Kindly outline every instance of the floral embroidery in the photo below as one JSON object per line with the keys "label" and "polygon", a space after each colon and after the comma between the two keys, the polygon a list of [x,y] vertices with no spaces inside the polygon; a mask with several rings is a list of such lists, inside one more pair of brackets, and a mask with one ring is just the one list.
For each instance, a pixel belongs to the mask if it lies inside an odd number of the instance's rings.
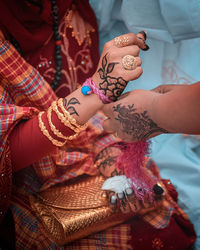
{"label": "floral embroidery", "polygon": [[[62,54],[66,61],[65,64],[66,65],[62,70],[62,84],[56,89],[56,93],[61,92],[66,93],[66,88],[68,93],[68,94],[76,89],[78,85],[78,74],[81,72],[87,74],[93,66],[93,63],[91,59],[89,46],[90,48],[92,41],[90,36],[91,32],[95,32],[95,29],[81,17],[75,7],[72,7],[72,9],[68,11],[64,18],[60,21],[59,32],[62,39],[62,43],[61,48]],[[53,64],[53,60],[52,56],[48,58],[40,54],[40,60],[37,65],[37,68],[42,74],[48,82],[52,82],[54,77],[55,71]],[[74,55],[71,55],[70,50],[72,47],[68,37],[69,32],[69,28],[72,29],[72,33],[70,35],[75,38],[75,43],[76,41],[80,49],[74,50]],[[52,34],[45,43],[48,47],[48,44],[52,38]]]}
{"label": "floral embroidery", "polygon": [[81,46],[86,38],[88,38],[88,42],[90,46],[92,42],[90,36],[90,32],[94,32],[95,30],[89,23],[85,22],[76,9],[76,8],[73,4],[72,9],[73,10],[69,10],[68,14],[65,17],[65,26],[72,29],[72,37],[74,37],[77,41],[79,46]]}
{"label": "floral embroidery", "polygon": [[160,238],[154,238],[156,239],[152,240],[152,248],[158,250],[159,250],[164,247],[163,243]]}

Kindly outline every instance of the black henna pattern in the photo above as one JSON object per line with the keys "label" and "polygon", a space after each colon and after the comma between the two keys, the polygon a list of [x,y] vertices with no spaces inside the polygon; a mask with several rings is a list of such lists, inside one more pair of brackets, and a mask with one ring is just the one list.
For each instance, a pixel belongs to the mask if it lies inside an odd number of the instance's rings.
{"label": "black henna pattern", "polygon": [[64,104],[67,110],[70,114],[71,115],[75,114],[75,115],[79,116],[79,115],[74,106],[72,105],[79,104],[80,104],[79,100],[77,98],[73,97],[74,98],[71,98],[68,102],[66,98],[64,98]]}
{"label": "black henna pattern", "polygon": [[102,62],[102,67],[98,69],[98,72],[100,77],[103,81],[99,84],[99,89],[103,91],[104,94],[114,101],[121,95],[128,82],[126,81],[121,77],[113,77],[108,74],[112,73],[115,66],[119,62],[113,62],[108,64],[107,58],[107,54],[103,57]]}
{"label": "black henna pattern", "polygon": [[102,168],[104,171],[106,168],[107,167],[112,167],[113,164],[115,164],[116,158],[116,157],[111,156],[106,158],[98,165],[98,168]]}
{"label": "black henna pattern", "polygon": [[117,175],[121,175],[122,173],[122,172],[114,167],[112,166],[114,166],[116,162],[117,156],[112,156],[110,155],[112,151],[109,147],[104,149],[98,154],[98,155],[95,161],[96,165],[97,163],[97,167],[101,172],[101,170],[105,171],[110,172],[109,170],[109,169],[113,168],[111,173],[110,173],[110,177],[116,176]]}
{"label": "black henna pattern", "polygon": [[148,117],[147,112],[147,111],[142,112],[144,113],[137,113],[135,107],[134,109],[134,104],[126,106],[121,106],[121,104],[119,104],[113,107],[113,111],[118,113],[116,120],[118,120],[122,126],[122,131],[127,134],[133,138],[135,138],[138,140],[143,140],[147,139],[153,134],[157,132],[168,133],[168,131],[158,126],[153,120]]}

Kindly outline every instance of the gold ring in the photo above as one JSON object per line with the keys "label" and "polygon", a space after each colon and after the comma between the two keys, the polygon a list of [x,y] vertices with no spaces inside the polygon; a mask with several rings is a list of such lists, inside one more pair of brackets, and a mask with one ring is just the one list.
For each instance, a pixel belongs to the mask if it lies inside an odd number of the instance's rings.
{"label": "gold ring", "polygon": [[131,55],[127,55],[123,57],[122,60],[122,65],[124,68],[124,69],[128,70],[132,70],[136,69],[137,65],[137,62],[135,57]]}
{"label": "gold ring", "polygon": [[114,43],[116,47],[124,47],[129,45],[129,37],[125,36],[119,36],[115,38],[114,39]]}

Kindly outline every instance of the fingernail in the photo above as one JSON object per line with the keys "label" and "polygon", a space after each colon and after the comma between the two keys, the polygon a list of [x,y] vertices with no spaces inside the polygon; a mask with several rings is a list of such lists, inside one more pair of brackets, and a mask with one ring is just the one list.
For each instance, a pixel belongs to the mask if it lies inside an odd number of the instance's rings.
{"label": "fingernail", "polygon": [[134,192],[132,188],[127,188],[126,190],[126,194],[129,196],[133,194]]}
{"label": "fingernail", "polygon": [[142,40],[145,44],[145,40],[141,37],[138,37],[138,39]]}
{"label": "fingernail", "polygon": [[155,184],[153,188],[154,193],[157,195],[162,195],[164,192],[163,188],[159,185],[157,184]]}
{"label": "fingernail", "polygon": [[145,51],[149,50],[150,47],[146,44],[145,45],[146,47],[142,50]]}
{"label": "fingernail", "polygon": [[111,196],[110,201],[111,204],[116,204],[117,199],[116,196],[112,195],[114,196]]}
{"label": "fingernail", "polygon": [[124,197],[124,193],[118,193],[118,197],[119,199],[123,199]]}
{"label": "fingernail", "polygon": [[144,50],[143,48],[142,50],[146,51],[149,50],[149,46],[148,46],[143,38],[139,37],[137,38],[141,40],[142,40],[145,46]]}
{"label": "fingernail", "polygon": [[142,31],[138,32],[143,35],[145,40],[146,40],[147,35],[145,31],[143,29]]}

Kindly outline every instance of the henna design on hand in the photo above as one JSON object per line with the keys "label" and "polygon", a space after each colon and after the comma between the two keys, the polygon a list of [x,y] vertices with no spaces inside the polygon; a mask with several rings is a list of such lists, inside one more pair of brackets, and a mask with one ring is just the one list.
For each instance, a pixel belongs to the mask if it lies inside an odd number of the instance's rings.
{"label": "henna design on hand", "polygon": [[[105,159],[99,164],[98,163],[98,168],[102,168],[104,171],[108,168],[111,168],[115,162],[116,159],[117,158],[112,156],[108,157]],[[117,174],[117,170],[116,169],[111,173],[110,177],[111,175],[111,177],[116,175]]]}
{"label": "henna design on hand", "polygon": [[98,69],[98,72],[100,77],[103,81],[100,83],[99,84],[99,89],[103,91],[104,94],[114,101],[121,95],[128,82],[126,81],[121,77],[112,77],[111,75],[107,75],[111,73],[112,73],[114,68],[116,64],[120,64],[117,62],[112,62],[108,64],[107,57],[106,59],[107,54],[103,57],[102,62],[102,67]]}
{"label": "henna design on hand", "polygon": [[98,155],[95,161],[95,163],[97,166],[97,167],[99,170],[104,176],[111,177],[118,175],[122,175],[122,172],[118,169],[117,169],[115,164],[118,156],[116,155],[112,155],[112,148],[108,148],[110,147],[103,149]]}
{"label": "henna design on hand", "polygon": [[122,126],[122,131],[132,137],[133,139],[142,140],[148,139],[151,135],[157,132],[166,133],[168,133],[168,131],[158,126],[153,120],[148,117],[147,112],[147,111],[142,112],[144,113],[137,113],[135,107],[134,109],[134,104],[126,106],[121,106],[123,105],[119,104],[113,107],[113,111],[118,113],[118,115],[115,119],[119,121]]}
{"label": "henna design on hand", "polygon": [[74,106],[72,105],[79,104],[80,104],[79,100],[77,98],[73,97],[69,100],[68,102],[66,98],[64,98],[64,104],[67,110],[70,114],[71,115],[75,114],[75,115],[79,116],[79,115]]}

